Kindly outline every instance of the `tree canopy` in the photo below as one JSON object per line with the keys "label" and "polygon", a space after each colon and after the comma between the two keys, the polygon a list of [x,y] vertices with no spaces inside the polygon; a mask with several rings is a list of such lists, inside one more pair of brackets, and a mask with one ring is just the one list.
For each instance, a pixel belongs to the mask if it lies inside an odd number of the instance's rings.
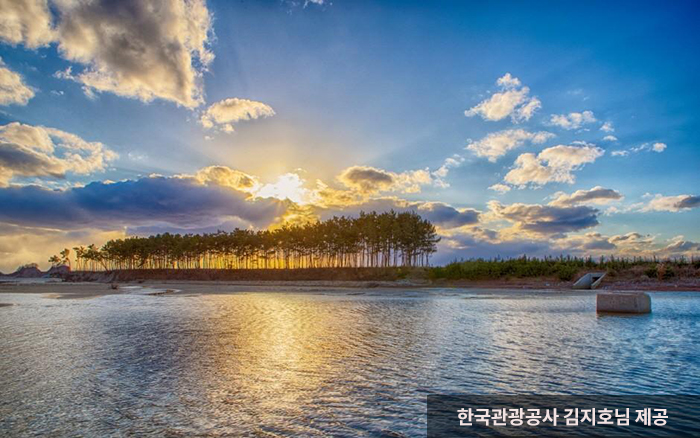
{"label": "tree canopy", "polygon": [[[323,221],[302,225],[286,225],[273,230],[253,230],[237,228],[229,232],[223,231],[207,234],[160,234],[152,236],[110,240],[101,248],[92,245],[73,248],[75,256],[75,270],[149,269],[193,269],[243,269],[270,268],[274,269],[305,268],[427,266],[439,240],[434,225],[413,212],[398,213],[391,211],[382,213],[362,213],[357,217],[336,217]],[[70,261],[70,251],[67,249],[49,259],[52,264],[65,264]]]}

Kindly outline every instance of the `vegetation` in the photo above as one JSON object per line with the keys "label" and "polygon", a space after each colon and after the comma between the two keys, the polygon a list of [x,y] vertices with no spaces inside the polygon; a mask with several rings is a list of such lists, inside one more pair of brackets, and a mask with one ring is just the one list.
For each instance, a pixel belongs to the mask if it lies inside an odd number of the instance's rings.
{"label": "vegetation", "polygon": [[[78,270],[153,269],[270,269],[368,267],[427,266],[439,240],[434,225],[413,212],[399,213],[392,211],[384,213],[361,213],[358,218],[338,217],[307,225],[287,225],[277,229],[259,231],[236,229],[230,232],[221,231],[211,234],[160,234],[153,236],[110,240],[101,249],[93,245],[72,248],[75,255],[74,268]],[[67,249],[49,259],[51,265],[70,264],[71,252]]]}
{"label": "vegetation", "polygon": [[571,281],[580,271],[589,270],[607,271],[611,276],[616,276],[618,272],[627,271],[638,266],[647,277],[663,280],[673,278],[678,270],[686,268],[700,270],[700,259],[688,260],[684,258],[672,259],[661,261],[656,258],[628,258],[602,257],[596,261],[592,258],[562,257],[529,258],[524,256],[516,259],[475,259],[464,261],[456,261],[442,267],[435,267],[430,270],[430,278],[435,279],[447,279],[486,280],[516,278],[555,277],[562,281]]}

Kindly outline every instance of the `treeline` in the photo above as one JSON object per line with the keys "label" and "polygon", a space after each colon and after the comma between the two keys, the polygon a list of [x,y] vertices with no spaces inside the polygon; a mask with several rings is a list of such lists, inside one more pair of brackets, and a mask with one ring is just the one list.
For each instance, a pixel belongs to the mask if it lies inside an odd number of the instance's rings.
{"label": "treeline", "polygon": [[487,280],[511,278],[555,277],[563,281],[571,281],[580,271],[589,270],[605,271],[612,275],[640,266],[641,273],[651,278],[663,280],[671,278],[681,269],[689,268],[700,269],[700,259],[687,259],[683,257],[661,260],[655,257],[649,258],[636,257],[630,258],[602,257],[598,259],[566,256],[541,258],[524,256],[519,258],[505,259],[476,259],[456,261],[441,267],[435,267],[430,270],[430,277],[434,279],[444,278],[454,280],[460,279],[471,280]]}
{"label": "treeline", "polygon": [[69,264],[75,270],[156,269],[269,269],[367,267],[427,266],[439,240],[434,225],[412,212],[398,213],[391,211],[383,213],[361,213],[358,218],[338,217],[306,225],[287,225],[274,230],[255,230],[235,229],[230,232],[220,231],[209,234],[174,234],[166,233],[148,237],[133,237],[111,240],[100,248],[92,245],[66,249],[48,260],[53,265]]}

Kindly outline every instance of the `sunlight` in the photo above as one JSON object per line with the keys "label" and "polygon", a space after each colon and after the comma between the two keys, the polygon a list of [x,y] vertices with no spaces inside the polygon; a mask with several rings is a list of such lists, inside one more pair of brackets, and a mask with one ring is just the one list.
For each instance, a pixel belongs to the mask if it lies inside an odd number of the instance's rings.
{"label": "sunlight", "polygon": [[272,197],[283,200],[288,199],[298,204],[303,204],[308,198],[308,190],[303,187],[304,180],[294,173],[287,173],[279,176],[276,182],[265,184],[255,193],[257,197],[265,198],[266,197]]}

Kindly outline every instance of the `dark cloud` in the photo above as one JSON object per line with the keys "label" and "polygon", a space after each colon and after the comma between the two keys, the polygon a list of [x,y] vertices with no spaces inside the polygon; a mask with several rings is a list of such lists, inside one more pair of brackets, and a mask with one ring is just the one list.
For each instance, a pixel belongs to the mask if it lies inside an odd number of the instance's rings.
{"label": "dark cloud", "polygon": [[479,220],[480,212],[473,209],[463,209],[459,210],[447,204],[436,202],[420,203],[416,209],[417,212],[435,224],[445,228],[454,228],[463,226],[476,224]]}
{"label": "dark cloud", "polygon": [[618,191],[597,186],[589,190],[579,190],[569,195],[559,192],[550,204],[551,205],[564,206],[570,206],[579,204],[594,203],[605,203],[610,201],[623,199],[623,196]]}
{"label": "dark cloud", "polygon": [[217,185],[204,185],[191,178],[176,178],[155,177],[111,183],[95,182],[83,187],[60,190],[50,190],[36,186],[13,186],[0,189],[0,205],[5,206],[0,211],[0,221],[28,226],[43,226],[67,229],[87,226],[106,228],[166,224],[181,227],[195,227],[214,226],[219,223],[236,218],[256,226],[267,226],[286,210],[285,202],[273,199],[248,200],[245,193]]}
{"label": "dark cloud", "polygon": [[348,187],[354,188],[364,193],[374,193],[389,187],[394,183],[394,178],[390,173],[383,170],[370,167],[359,166],[355,166],[347,169],[342,173],[338,177],[341,182]]}
{"label": "dark cloud", "polygon": [[680,201],[678,202],[677,207],[679,209],[688,209],[700,207],[700,196],[694,195],[696,196],[690,196],[686,197]]}
{"label": "dark cloud", "polygon": [[599,224],[597,217],[599,210],[586,206],[563,207],[547,205],[529,204],[519,204],[503,205],[493,200],[488,204],[490,208],[497,217],[515,223],[518,228],[540,234],[558,234],[577,231],[595,226]]}
{"label": "dark cloud", "polygon": [[49,176],[59,178],[64,177],[66,169],[59,161],[53,160],[45,154],[34,151],[13,143],[0,143],[0,183],[9,181],[10,177],[14,175],[21,176]]}

